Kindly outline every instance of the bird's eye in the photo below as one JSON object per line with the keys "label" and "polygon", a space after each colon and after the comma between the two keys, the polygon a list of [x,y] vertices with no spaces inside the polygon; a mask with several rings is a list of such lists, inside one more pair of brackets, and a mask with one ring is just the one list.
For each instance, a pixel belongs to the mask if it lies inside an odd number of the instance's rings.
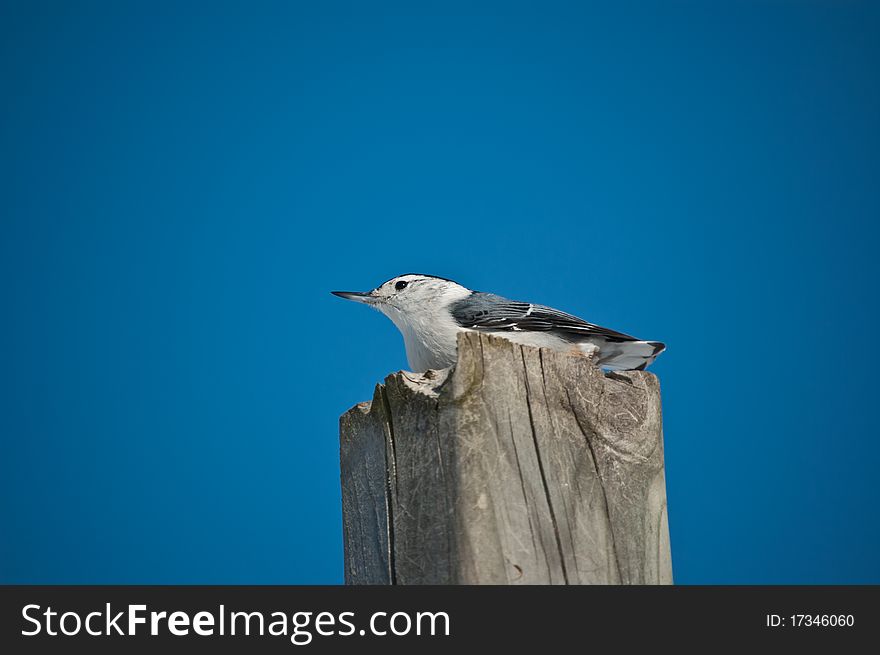
{"label": "bird's eye", "polygon": [[402,280],[395,283],[395,288],[398,292],[402,290],[407,286],[408,282]]}

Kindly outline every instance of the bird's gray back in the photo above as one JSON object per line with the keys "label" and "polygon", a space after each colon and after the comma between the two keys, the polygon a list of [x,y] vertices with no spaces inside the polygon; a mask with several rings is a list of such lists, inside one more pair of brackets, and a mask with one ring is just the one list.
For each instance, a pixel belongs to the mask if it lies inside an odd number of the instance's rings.
{"label": "bird's gray back", "polygon": [[482,292],[473,292],[472,294],[451,304],[449,309],[457,323],[463,328],[485,331],[542,332],[549,333],[571,342],[578,342],[590,337],[600,337],[609,342],[636,341],[634,337],[589,323],[577,317],[543,305],[511,300],[495,294]]}

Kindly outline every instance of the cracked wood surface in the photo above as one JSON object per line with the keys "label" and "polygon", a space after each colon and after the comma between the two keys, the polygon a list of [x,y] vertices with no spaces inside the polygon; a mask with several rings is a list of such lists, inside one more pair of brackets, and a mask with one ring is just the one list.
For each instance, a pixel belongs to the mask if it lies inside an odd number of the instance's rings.
{"label": "cracked wood surface", "polygon": [[660,584],[672,582],[667,519],[659,383],[654,375],[639,370],[604,374],[585,356],[528,347],[482,333],[460,334],[458,360],[455,368],[418,374],[399,371],[375,389],[373,401],[353,407],[340,418],[340,448],[346,583],[354,584]]}

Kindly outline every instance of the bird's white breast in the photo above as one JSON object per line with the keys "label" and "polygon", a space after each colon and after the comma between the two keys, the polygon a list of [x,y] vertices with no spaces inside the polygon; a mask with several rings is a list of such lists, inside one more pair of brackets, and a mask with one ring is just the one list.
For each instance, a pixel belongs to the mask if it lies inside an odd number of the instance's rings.
{"label": "bird's white breast", "polygon": [[452,293],[447,290],[440,302],[426,302],[416,311],[411,310],[404,312],[390,305],[380,308],[396,325],[403,336],[409,365],[413,371],[420,372],[430,369],[446,368],[455,364],[457,349],[457,334],[463,330],[454,319],[448,308],[450,304],[469,295],[470,291],[463,289]]}

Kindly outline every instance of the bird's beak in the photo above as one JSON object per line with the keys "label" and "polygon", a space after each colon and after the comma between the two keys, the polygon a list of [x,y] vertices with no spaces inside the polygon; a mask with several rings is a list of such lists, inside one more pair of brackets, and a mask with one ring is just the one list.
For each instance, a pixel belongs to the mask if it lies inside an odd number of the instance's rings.
{"label": "bird's beak", "polygon": [[358,292],[336,291],[331,291],[332,294],[342,298],[365,304],[374,304],[376,301],[376,297],[370,292]]}

